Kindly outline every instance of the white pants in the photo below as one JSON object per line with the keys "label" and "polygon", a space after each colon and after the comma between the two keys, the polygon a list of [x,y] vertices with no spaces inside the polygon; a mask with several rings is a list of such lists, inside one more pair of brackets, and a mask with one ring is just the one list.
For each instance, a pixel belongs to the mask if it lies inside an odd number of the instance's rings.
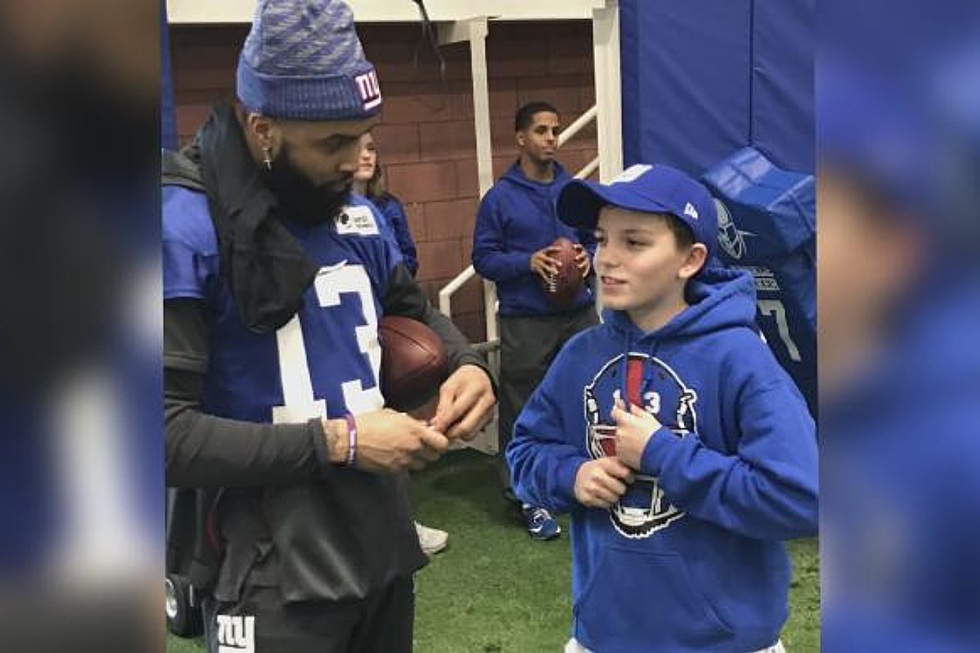
{"label": "white pants", "polygon": [[[564,650],[564,653],[591,653],[593,652],[583,646],[574,638],[571,638],[567,643]],[[753,653],[787,653],[780,640],[774,645],[772,646]]]}

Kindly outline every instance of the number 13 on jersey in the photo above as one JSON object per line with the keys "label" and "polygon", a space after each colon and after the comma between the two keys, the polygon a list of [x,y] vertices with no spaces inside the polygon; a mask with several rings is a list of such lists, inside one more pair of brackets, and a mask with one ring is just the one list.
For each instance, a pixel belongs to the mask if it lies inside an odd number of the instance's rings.
{"label": "number 13 on jersey", "polygon": [[[370,280],[363,266],[343,263],[337,266],[321,268],[318,272],[314,285],[320,309],[328,311],[342,311],[341,296],[352,292],[360,298],[361,324],[354,328],[354,338],[361,354],[368,358],[373,377],[370,387],[364,389],[361,378],[342,381],[341,386],[347,410],[354,415],[382,408],[384,403],[379,387],[381,351],[378,335],[378,318],[373,299]],[[305,342],[299,314],[276,332],[284,405],[273,407],[273,423],[298,423],[317,417],[324,417],[327,413],[325,399],[315,398]]]}

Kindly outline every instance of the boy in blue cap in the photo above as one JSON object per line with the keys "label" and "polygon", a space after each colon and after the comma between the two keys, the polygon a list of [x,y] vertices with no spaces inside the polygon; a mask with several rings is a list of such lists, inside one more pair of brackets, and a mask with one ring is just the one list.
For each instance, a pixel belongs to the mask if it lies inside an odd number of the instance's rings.
{"label": "boy in blue cap", "polygon": [[573,633],[567,651],[728,651],[742,653],[776,647],[788,610],[787,593],[792,570],[782,540],[812,535],[817,531],[817,452],[814,425],[802,396],[755,331],[755,292],[750,274],[707,266],[716,247],[717,213],[707,189],[683,173],[666,165],[635,165],[607,186],[575,180],[561,192],[557,204],[559,217],[570,226],[595,229],[599,246],[595,263],[605,309],[602,324],[576,336],[565,347],[519,417],[507,454],[516,493],[523,500],[559,512],[570,512],[573,524]]}

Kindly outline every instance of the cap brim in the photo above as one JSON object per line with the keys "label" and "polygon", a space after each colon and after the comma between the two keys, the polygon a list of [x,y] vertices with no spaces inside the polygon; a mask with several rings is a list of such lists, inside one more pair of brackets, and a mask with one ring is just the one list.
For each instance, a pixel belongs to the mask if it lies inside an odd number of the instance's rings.
{"label": "cap brim", "polygon": [[599,188],[599,184],[592,182],[577,180],[573,180],[566,185],[560,193],[556,205],[556,209],[559,219],[567,225],[579,229],[594,229],[598,220],[598,214],[602,206],[606,204]]}
{"label": "cap brim", "polygon": [[651,200],[635,192],[626,184],[603,185],[595,182],[579,180],[573,180],[563,188],[556,203],[557,214],[560,220],[569,226],[579,229],[594,229],[598,222],[599,213],[604,206],[611,205],[631,210],[653,213],[668,211],[667,207]]}

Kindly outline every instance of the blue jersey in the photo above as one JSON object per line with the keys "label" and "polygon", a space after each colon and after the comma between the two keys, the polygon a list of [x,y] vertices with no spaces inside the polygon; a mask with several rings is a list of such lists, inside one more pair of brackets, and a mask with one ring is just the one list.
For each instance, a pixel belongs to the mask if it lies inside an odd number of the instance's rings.
{"label": "blue jersey", "polygon": [[813,176],[778,169],[754,148],[744,148],[717,164],[701,178],[718,201],[719,257],[727,267],[748,270],[754,274],[757,297],[757,324],[780,364],[787,370],[807,400],[811,412],[815,412],[817,387],[816,364],[815,197]]}
{"label": "blue jersey", "polygon": [[207,414],[254,422],[299,423],[315,417],[335,418],[379,409],[385,404],[379,386],[381,351],[378,339],[378,323],[390,273],[401,257],[381,235],[376,210],[365,199],[354,197],[334,223],[307,227],[292,223],[286,225],[319,269],[313,285],[305,291],[303,307],[289,322],[274,333],[256,334],[249,331],[241,320],[226,282],[219,276],[218,241],[209,215],[206,195],[181,187],[165,186],[163,194],[164,298],[196,298],[204,301],[209,327],[209,357],[202,410]]}

